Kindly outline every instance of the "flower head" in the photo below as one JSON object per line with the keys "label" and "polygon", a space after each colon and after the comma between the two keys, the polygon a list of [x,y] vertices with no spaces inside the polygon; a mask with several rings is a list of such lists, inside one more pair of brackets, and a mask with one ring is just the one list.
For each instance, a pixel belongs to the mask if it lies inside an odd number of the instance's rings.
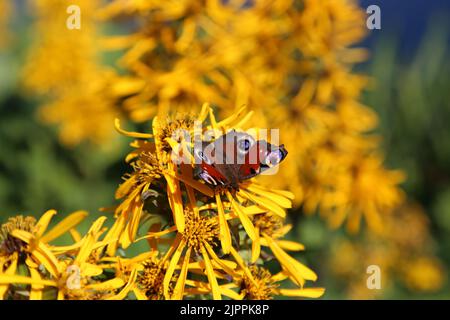
{"label": "flower head", "polygon": [[[47,230],[52,217],[56,214],[56,210],[49,210],[38,221],[33,217],[27,217],[19,216],[11,218],[6,223],[1,226],[0,241],[0,273],[9,276],[9,281],[0,282],[0,297],[7,295],[9,286],[12,283],[20,284],[21,283],[37,285],[41,289],[40,284],[47,282],[41,280],[41,268],[43,268],[45,274],[49,274],[55,277],[58,272],[58,262],[52,251],[53,247],[49,243],[74,227],[86,217],[87,213],[83,211],[78,211],[73,213],[64,219],[52,229]],[[15,278],[19,265],[23,265],[31,275],[31,280],[24,277]],[[42,295],[41,290],[32,291],[30,298],[36,299]]]}

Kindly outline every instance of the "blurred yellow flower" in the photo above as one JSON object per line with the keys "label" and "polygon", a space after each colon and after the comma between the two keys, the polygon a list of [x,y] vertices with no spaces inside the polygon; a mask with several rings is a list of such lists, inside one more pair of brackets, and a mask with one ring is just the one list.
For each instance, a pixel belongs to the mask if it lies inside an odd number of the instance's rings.
{"label": "blurred yellow flower", "polygon": [[279,288],[279,284],[277,283],[287,278],[283,273],[280,273],[273,275],[266,269],[254,265],[249,267],[252,279],[244,276],[240,285],[240,292],[243,296],[243,299],[250,300],[265,300],[272,299],[273,297],[278,295],[288,297],[303,297],[316,298],[321,297],[324,293],[324,288],[311,288],[285,289]]}
{"label": "blurred yellow flower", "polygon": [[422,256],[409,262],[404,267],[403,275],[404,279],[403,280],[408,288],[413,291],[424,292],[435,292],[441,289],[446,280],[446,273],[441,261],[433,256]]}
{"label": "blurred yellow flower", "polygon": [[[340,278],[343,283],[349,298],[364,299],[374,298],[378,296],[386,297],[389,291],[393,286],[395,281],[400,281],[402,285],[414,293],[436,292],[444,286],[447,274],[440,261],[434,254],[433,243],[428,222],[427,215],[419,205],[409,202],[385,217],[384,222],[385,226],[380,233],[367,234],[357,241],[341,239],[335,243],[329,259],[329,263],[332,273]],[[370,265],[380,266],[382,290],[371,290],[367,288],[366,283],[367,274],[365,269]]]}
{"label": "blurred yellow flower", "polygon": [[[115,70],[101,65],[100,56],[98,25],[98,21],[95,16],[101,1],[97,0],[65,0],[61,1],[39,0],[31,0],[30,4],[35,17],[33,27],[34,37],[27,61],[22,71],[23,85],[31,93],[45,96],[43,107],[38,111],[43,122],[60,125],[60,137],[62,142],[67,145],[72,146],[87,140],[102,145],[113,137],[114,129],[112,125],[114,118],[119,115],[119,110],[115,107],[116,99],[111,88],[115,78]],[[78,5],[82,13],[81,28],[72,30],[66,27],[66,22],[69,16],[66,9],[71,5]]]}

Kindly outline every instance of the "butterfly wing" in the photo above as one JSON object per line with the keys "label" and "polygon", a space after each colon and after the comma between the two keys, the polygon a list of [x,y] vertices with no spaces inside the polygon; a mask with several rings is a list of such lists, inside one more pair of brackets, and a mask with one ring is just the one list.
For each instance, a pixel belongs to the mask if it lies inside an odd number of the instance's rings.
{"label": "butterfly wing", "polygon": [[215,147],[214,142],[203,142],[201,148],[195,149],[194,147],[194,157],[196,161],[196,176],[197,176],[207,183],[212,186],[224,185],[227,184],[227,179],[220,171],[216,166],[215,161]]}
{"label": "butterfly wing", "polygon": [[287,156],[287,151],[283,145],[277,146],[271,144],[263,140],[256,141],[250,134],[233,130],[219,137],[213,142],[203,143],[201,150],[194,150],[198,171],[198,176],[207,183],[213,186],[225,185],[229,185],[237,187],[240,182],[251,178],[279,164]]}

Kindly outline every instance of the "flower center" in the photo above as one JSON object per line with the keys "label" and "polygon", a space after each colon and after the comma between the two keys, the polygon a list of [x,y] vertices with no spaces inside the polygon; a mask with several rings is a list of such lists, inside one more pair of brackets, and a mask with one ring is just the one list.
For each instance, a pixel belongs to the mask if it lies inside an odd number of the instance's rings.
{"label": "flower center", "polygon": [[181,142],[186,134],[190,132],[194,125],[194,118],[187,115],[176,119],[169,119],[162,123],[157,133],[157,138],[160,142],[160,148],[163,153],[167,154],[171,154],[172,148],[169,143],[166,142],[165,138],[171,138],[178,142]]}
{"label": "flower center", "polygon": [[[167,263],[162,263],[160,259],[155,258],[151,258],[143,263],[144,268],[142,273],[138,277],[138,281],[139,285],[144,291],[148,299],[153,300],[160,300],[164,299],[163,282],[167,267]],[[172,283],[169,287],[169,292],[172,293],[173,289]]]}
{"label": "flower center", "polygon": [[264,214],[259,214],[254,216],[253,219],[253,223],[255,227],[259,228],[260,232],[263,233],[267,234],[269,236],[275,235],[277,231],[283,226],[283,222],[281,218],[272,214],[266,213],[262,213]]}
{"label": "flower center", "polygon": [[187,243],[189,247],[193,248],[196,253],[200,252],[202,247],[205,242],[209,244],[213,247],[216,246],[219,233],[219,227],[217,221],[213,219],[204,216],[196,215],[189,210],[185,211],[186,220],[185,229],[183,233],[183,237]]}
{"label": "flower center", "polygon": [[25,231],[32,232],[34,228],[36,223],[36,219],[30,216],[24,217],[20,215],[18,216],[9,218],[7,222],[0,226],[0,254],[9,255],[13,254],[15,252],[19,253],[23,253],[24,248],[26,244],[22,241],[12,236],[11,232],[16,229]]}
{"label": "flower center", "polygon": [[149,152],[144,152],[140,154],[140,155],[138,160],[132,164],[134,171],[138,174],[137,178],[138,184],[145,183],[151,183],[154,179],[158,179],[162,176],[162,172],[157,159],[155,155],[154,155]]}
{"label": "flower center", "polygon": [[241,285],[241,292],[245,295],[244,299],[253,300],[268,300],[272,299],[273,294],[273,290],[278,286],[271,279],[271,275],[269,271],[261,267],[254,265],[249,267],[249,268],[254,279],[253,283],[249,278],[245,277]]}

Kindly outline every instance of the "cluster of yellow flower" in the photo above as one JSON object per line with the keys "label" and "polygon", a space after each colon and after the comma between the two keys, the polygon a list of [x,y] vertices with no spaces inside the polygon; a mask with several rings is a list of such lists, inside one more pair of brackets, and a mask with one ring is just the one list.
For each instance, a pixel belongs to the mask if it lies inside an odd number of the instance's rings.
{"label": "cluster of yellow flower", "polygon": [[[439,270],[426,255],[406,257],[401,243],[402,217],[398,212],[390,215],[405,199],[398,186],[404,179],[403,172],[384,169],[377,136],[370,134],[379,121],[373,111],[358,101],[369,79],[353,72],[351,67],[367,58],[367,51],[352,46],[365,37],[365,15],[355,0],[243,0],[111,1],[105,6],[101,0],[30,0],[35,15],[33,44],[23,72],[23,84],[31,93],[44,96],[46,103],[40,109],[41,120],[60,126],[60,140],[71,147],[87,139],[100,145],[107,145],[113,137],[113,122],[119,115],[138,123],[153,119],[152,134],[124,131],[116,119],[116,129],[124,135],[137,139],[131,145],[135,150],[126,158],[133,168],[115,194],[122,202],[115,210],[116,223],[108,230],[103,227],[104,217],[98,219],[83,238],[74,228],[85,216],[84,212],[74,213],[49,232],[44,233],[55,211],[49,211],[37,222],[30,218],[14,217],[2,227],[0,238],[0,297],[104,299],[122,299],[133,294],[139,299],[170,298],[209,294],[213,297],[265,299],[277,295],[318,297],[323,289],[302,287],[306,280],[315,281],[317,275],[285,252],[303,250],[303,245],[282,239],[291,226],[283,224],[287,208],[302,206],[305,213],[320,212],[332,228],[347,224],[348,231],[357,232],[364,218],[371,231],[368,242],[386,244],[365,254],[383,257],[396,266],[401,261],[417,263],[430,270]],[[244,182],[237,189],[214,191],[193,178],[192,166],[170,162],[172,152],[188,155],[189,143],[172,135],[180,128],[192,133],[195,119],[219,134],[245,126],[281,129],[281,139],[290,153],[276,179],[270,176]],[[363,248],[349,242],[342,245],[334,263],[343,277],[360,261],[354,254]],[[133,258],[120,257],[122,250],[145,238],[152,250]],[[67,9],[72,4],[81,8],[81,30],[66,29]],[[423,281],[407,267],[401,275],[413,287],[439,282],[438,271],[434,279]],[[126,35],[104,36],[99,27],[103,23],[123,24]],[[120,50],[120,58],[114,67],[103,66],[100,55],[107,50]],[[206,100],[226,119],[217,122],[209,105],[205,105],[198,116],[183,115],[195,109]],[[61,247],[48,243],[68,231],[73,236],[73,244]],[[262,262],[273,257],[281,264],[280,272],[272,275]],[[288,277],[298,289],[281,289],[277,283]],[[10,0],[0,0],[0,14],[8,12]],[[80,282],[70,284],[72,265]],[[250,105],[254,113],[245,114],[243,105]],[[148,227],[148,233],[139,236],[140,228]],[[4,25],[7,15],[0,15],[0,26]]]}
{"label": "cluster of yellow flower", "polygon": [[[99,144],[111,140],[114,135],[112,124],[119,111],[115,106],[115,97],[111,89],[116,76],[114,70],[102,65],[99,47],[99,30],[95,17],[95,13],[101,2],[100,0],[63,0],[59,1],[45,0],[30,0],[29,3],[35,16],[35,21],[33,25],[33,43],[30,48],[28,60],[23,69],[23,87],[32,94],[45,96],[47,102],[40,109],[39,116],[46,123],[60,125],[60,137],[62,142],[70,147],[86,140]],[[71,30],[65,26],[68,18],[67,8],[72,5],[77,5],[81,8],[82,18],[79,30]]]}
{"label": "cluster of yellow flower", "polygon": [[[367,299],[379,296],[389,297],[389,292],[394,286],[394,282],[398,281],[405,287],[417,293],[438,291],[443,285],[447,276],[445,268],[440,260],[434,256],[435,245],[431,236],[428,218],[422,207],[417,204],[406,204],[395,210],[393,215],[388,215],[384,221],[385,227],[380,234],[366,234],[359,242],[352,242],[347,239],[341,239],[333,244],[328,264],[331,268],[332,273],[340,278],[345,284],[347,297],[351,299]],[[382,290],[371,290],[366,285],[366,268],[370,265],[380,266]]]}
{"label": "cluster of yellow flower", "polygon": [[[367,82],[366,77],[352,73],[352,66],[366,58],[366,50],[351,47],[366,34],[364,13],[354,0],[344,0],[218,1],[132,1],[116,0],[103,7],[99,1],[69,1],[79,5],[83,13],[82,30],[72,31],[60,27],[67,16],[64,9],[67,1],[62,1],[56,6],[54,1],[34,0],[39,6],[36,30],[41,35],[37,48],[33,49],[24,78],[31,88],[40,91],[58,91],[56,97],[50,105],[41,109],[41,114],[46,121],[60,124],[62,141],[72,145],[88,138],[106,145],[112,116],[117,113],[116,106],[133,121],[147,121],[155,116],[191,110],[206,101],[227,116],[243,105],[249,105],[255,112],[251,120],[256,127],[282,128],[282,138],[291,154],[279,179],[271,180],[270,184],[278,188],[291,190],[296,195],[295,206],[302,205],[307,213],[320,212],[334,228],[346,222],[350,231],[358,231],[363,217],[373,231],[381,228],[381,214],[387,213],[401,203],[403,196],[397,185],[404,179],[402,172],[385,170],[376,137],[367,133],[377,125],[377,116],[367,107],[357,102]],[[94,49],[99,37],[95,27],[99,20],[110,23],[124,23],[125,35],[104,37],[101,42],[103,50],[121,50],[122,55],[116,66],[123,71],[120,77],[97,65]]]}
{"label": "cluster of yellow flower", "polygon": [[[303,251],[303,245],[282,239],[292,226],[285,224],[286,208],[291,208],[292,192],[265,188],[253,179],[242,182],[238,186],[214,189],[194,178],[193,171],[195,164],[191,162],[174,163],[173,154],[181,158],[193,156],[194,120],[202,123],[202,133],[214,132],[216,138],[232,129],[241,129],[251,117],[245,114],[245,107],[223,121],[217,121],[209,105],[204,104],[199,116],[184,116],[163,121],[155,117],[152,124],[152,134],[124,131],[116,120],[117,131],[135,139],[131,144],[135,149],[125,158],[132,163],[133,172],[125,176],[125,181],[117,188],[116,197],[123,200],[115,210],[116,221],[108,231],[103,225],[107,218],[101,217],[94,222],[86,235],[82,237],[75,228],[87,213],[75,212],[46,233],[47,228],[55,211],[47,211],[37,223],[34,218],[19,216],[11,219],[0,228],[0,294],[2,298],[112,299],[125,299],[132,292],[137,299],[182,299],[186,297],[210,296],[215,299],[226,297],[233,299],[269,299],[277,295],[292,297],[320,297],[325,289],[305,287],[305,282],[317,280],[316,274],[285,251]],[[120,255],[132,244],[147,239],[150,248],[132,259]],[[69,231],[75,243],[65,246],[51,246],[50,242]],[[297,288],[281,288],[279,282],[289,279]],[[278,269],[268,268],[266,262],[273,259],[279,262]],[[138,237],[140,227],[148,227],[148,232]],[[189,139],[184,135],[177,135],[180,129],[189,134]]]}

